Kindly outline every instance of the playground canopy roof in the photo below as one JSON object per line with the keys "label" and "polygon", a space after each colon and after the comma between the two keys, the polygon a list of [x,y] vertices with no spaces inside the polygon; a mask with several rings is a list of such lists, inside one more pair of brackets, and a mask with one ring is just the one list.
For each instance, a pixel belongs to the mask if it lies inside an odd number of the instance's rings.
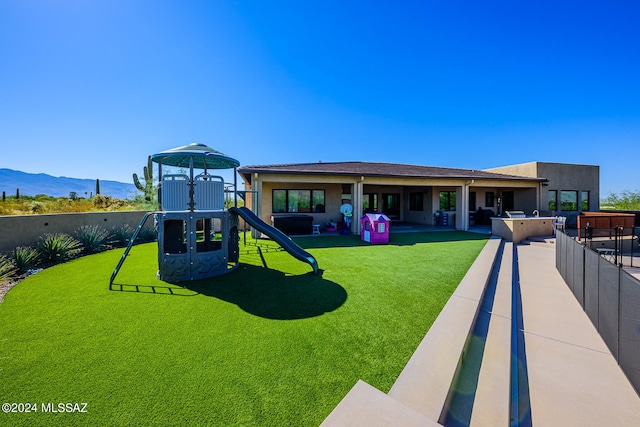
{"label": "playground canopy roof", "polygon": [[186,168],[190,167],[190,159],[193,158],[193,167],[197,169],[228,169],[237,167],[240,165],[239,161],[230,157],[225,154],[215,150],[205,144],[197,143],[192,144],[171,149],[155,154],[151,156],[152,161],[166,165]]}

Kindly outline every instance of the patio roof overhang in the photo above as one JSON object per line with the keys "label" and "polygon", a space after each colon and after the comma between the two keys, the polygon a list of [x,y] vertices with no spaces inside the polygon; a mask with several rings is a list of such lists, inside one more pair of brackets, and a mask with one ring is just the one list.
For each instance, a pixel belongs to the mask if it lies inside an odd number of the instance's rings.
{"label": "patio roof overhang", "polygon": [[400,178],[438,180],[462,180],[528,182],[539,183],[549,181],[545,178],[538,178],[496,173],[478,170],[412,165],[389,163],[365,162],[335,162],[329,163],[320,162],[312,163],[264,165],[248,166],[241,167],[238,171],[248,183],[251,183],[251,177],[254,173],[270,175],[298,175],[372,177],[381,178]]}

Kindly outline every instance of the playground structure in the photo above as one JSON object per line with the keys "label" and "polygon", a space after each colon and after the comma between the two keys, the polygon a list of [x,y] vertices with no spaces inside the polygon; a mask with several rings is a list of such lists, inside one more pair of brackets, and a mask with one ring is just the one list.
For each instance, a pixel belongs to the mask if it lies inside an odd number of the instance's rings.
{"label": "playground structure", "polygon": [[[152,162],[158,163],[159,173],[158,195],[159,211],[147,213],[139,224],[112,275],[110,281],[111,286],[130,250],[138,234],[150,216],[154,216],[158,232],[158,279],[168,282],[179,282],[209,278],[232,272],[239,264],[239,217],[243,218],[245,222],[271,238],[296,258],[311,265],[315,274],[319,268],[314,257],[300,247],[281,231],[267,224],[247,208],[237,206],[237,176],[238,161],[203,144],[195,143],[151,155]],[[234,168],[233,196],[233,207],[225,209],[225,183],[222,177],[210,174],[208,171]],[[162,165],[188,169],[188,173],[162,173]],[[203,171],[196,174],[196,170]]]}

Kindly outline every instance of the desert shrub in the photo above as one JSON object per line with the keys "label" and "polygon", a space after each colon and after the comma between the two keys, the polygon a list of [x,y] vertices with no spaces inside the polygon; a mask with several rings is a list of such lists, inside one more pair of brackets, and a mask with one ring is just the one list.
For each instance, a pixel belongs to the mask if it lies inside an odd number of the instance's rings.
{"label": "desert shrub", "polygon": [[110,196],[106,195],[99,194],[94,197],[93,198],[93,202],[94,206],[101,209],[105,209],[110,207],[112,203],[112,199]]}
{"label": "desert shrub", "polygon": [[147,200],[144,195],[136,194],[133,200],[130,201],[130,204],[135,208],[139,210],[153,211],[158,209],[158,201],[154,198],[151,200]]}
{"label": "desert shrub", "polygon": [[24,273],[28,270],[31,269],[37,265],[39,261],[39,252],[35,248],[31,247],[22,247],[17,247],[17,248],[9,254],[10,259],[12,260],[17,269],[19,273]]}
{"label": "desert shrub", "polygon": [[11,204],[5,203],[0,202],[0,215],[11,215],[15,212],[14,211]]}
{"label": "desert shrub", "polygon": [[40,214],[46,212],[46,206],[43,202],[37,201],[33,201],[29,203],[29,211],[32,213],[36,214]]}
{"label": "desert shrub", "polygon": [[92,199],[94,207],[98,209],[105,210],[118,210],[122,208],[127,206],[128,202],[124,200],[116,198],[112,198],[111,196],[98,194]]}
{"label": "desert shrub", "polygon": [[602,200],[602,205],[606,205],[611,207],[616,210],[640,210],[640,191],[635,191],[625,190],[618,194],[611,194]]}
{"label": "desert shrub", "polygon": [[16,272],[16,268],[11,259],[0,255],[0,284],[10,281],[14,277]]}
{"label": "desert shrub", "polygon": [[127,245],[129,240],[132,236],[135,230],[127,224],[121,226],[113,228],[111,232],[111,243],[118,246],[123,246]]}
{"label": "desert shrub", "polygon": [[76,239],[79,241],[83,248],[83,252],[88,253],[93,253],[105,250],[108,243],[110,233],[103,228],[97,225],[91,226],[86,225],[81,227],[76,233]]}
{"label": "desert shrub", "polygon": [[58,233],[54,234],[46,234],[40,238],[36,246],[42,261],[46,263],[58,263],[75,257],[81,250],[81,243],[68,234]]}
{"label": "desert shrub", "polygon": [[73,212],[74,200],[67,198],[59,198],[52,202],[52,205],[51,210],[54,212]]}

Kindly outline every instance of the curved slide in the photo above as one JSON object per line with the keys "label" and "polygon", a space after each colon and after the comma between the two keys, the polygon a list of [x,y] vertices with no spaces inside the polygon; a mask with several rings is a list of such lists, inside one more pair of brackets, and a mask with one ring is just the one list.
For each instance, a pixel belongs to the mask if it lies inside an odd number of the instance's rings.
{"label": "curved slide", "polygon": [[299,260],[310,264],[315,274],[318,272],[318,264],[314,257],[295,243],[292,239],[278,229],[266,223],[246,207],[233,207],[229,209],[229,211],[238,215],[244,219],[248,224],[271,238],[286,250],[290,254]]}

